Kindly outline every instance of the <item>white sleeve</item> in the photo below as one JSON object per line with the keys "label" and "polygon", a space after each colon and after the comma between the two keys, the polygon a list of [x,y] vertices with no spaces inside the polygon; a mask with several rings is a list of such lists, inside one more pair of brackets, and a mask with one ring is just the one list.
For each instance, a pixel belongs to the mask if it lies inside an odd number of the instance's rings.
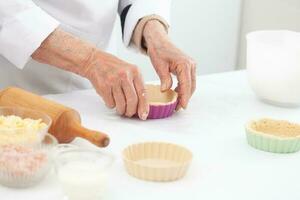
{"label": "white sleeve", "polygon": [[30,58],[32,54],[41,44],[58,26],[59,22],[49,15],[30,0],[1,0],[0,3],[0,55],[4,57],[18,68],[22,69],[26,64]]}
{"label": "white sleeve", "polygon": [[123,11],[126,7],[130,6],[127,13],[125,17],[123,17],[124,22],[123,33],[123,39],[126,46],[129,46],[132,36],[135,27],[140,19],[146,16],[153,15],[158,15],[164,19],[169,25],[170,23],[170,14],[171,0],[120,0],[119,5],[119,12],[121,16]]}

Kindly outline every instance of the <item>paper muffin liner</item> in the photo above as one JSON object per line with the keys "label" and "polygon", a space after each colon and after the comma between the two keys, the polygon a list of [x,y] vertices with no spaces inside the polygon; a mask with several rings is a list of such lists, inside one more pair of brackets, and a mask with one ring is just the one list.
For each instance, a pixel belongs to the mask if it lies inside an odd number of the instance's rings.
{"label": "paper muffin liner", "polygon": [[149,84],[145,86],[148,94],[148,98],[150,106],[149,114],[148,115],[148,119],[158,119],[170,117],[174,112],[176,108],[178,101],[177,102],[178,95],[176,92],[170,89],[162,93],[159,85],[153,85]]}
{"label": "paper muffin liner", "polygon": [[187,149],[183,147],[173,144],[160,142],[150,142],[146,143],[141,143],[132,145],[127,147],[123,152],[123,158],[127,172],[132,176],[142,180],[151,181],[157,181],[161,182],[174,181],[180,179],[185,176],[191,162],[192,158],[192,153]]}
{"label": "paper muffin liner", "polygon": [[[267,134],[263,132],[260,132],[251,128],[250,127],[251,123],[253,123],[253,121],[246,125],[246,129],[247,141],[249,145],[257,149],[268,152],[279,153],[291,153],[296,152],[300,150],[300,136],[290,137],[282,137],[275,135]],[[261,119],[264,120],[271,120],[269,119]],[[281,123],[285,121],[280,121]]]}

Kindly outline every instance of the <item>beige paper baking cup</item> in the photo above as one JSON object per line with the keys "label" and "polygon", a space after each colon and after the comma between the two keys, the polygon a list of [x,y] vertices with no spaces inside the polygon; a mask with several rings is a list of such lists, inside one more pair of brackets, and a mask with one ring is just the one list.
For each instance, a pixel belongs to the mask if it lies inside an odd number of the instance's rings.
{"label": "beige paper baking cup", "polygon": [[125,165],[127,171],[130,175],[143,180],[152,181],[158,181],[163,182],[170,181],[174,181],[184,177],[188,169],[192,159],[192,153],[187,149],[181,146],[175,144],[160,142],[149,142],[145,143],[134,144],[129,146],[123,150],[123,158]]}
{"label": "beige paper baking cup", "polygon": [[278,153],[291,153],[296,152],[300,150],[300,125],[286,121],[282,120],[266,119],[262,119],[251,121],[246,125],[246,132],[248,144],[253,147],[260,150],[269,152]]}

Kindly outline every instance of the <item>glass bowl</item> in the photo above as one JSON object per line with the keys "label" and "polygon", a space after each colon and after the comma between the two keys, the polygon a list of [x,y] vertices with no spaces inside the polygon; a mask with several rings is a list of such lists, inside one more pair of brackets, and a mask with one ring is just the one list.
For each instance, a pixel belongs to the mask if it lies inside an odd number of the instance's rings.
{"label": "glass bowl", "polygon": [[54,147],[58,144],[57,140],[51,134],[46,134],[44,139],[40,145],[32,146],[23,145],[19,144],[8,144],[0,146],[0,184],[8,187],[17,188],[25,188],[33,186],[37,184],[43,180],[49,172],[53,165],[53,151]]}
{"label": "glass bowl", "polygon": [[29,128],[22,127],[10,128],[5,128],[0,126],[0,145],[13,144],[20,144],[24,145],[33,144],[40,144],[41,142],[44,138],[46,134],[47,134],[52,122],[51,118],[47,115],[41,112],[29,109],[27,109],[19,107],[0,107],[0,116],[8,117],[9,116],[16,116],[25,119],[27,118],[35,120],[39,120],[46,125],[46,126],[39,129],[33,126]]}
{"label": "glass bowl", "polygon": [[95,150],[91,150],[85,149],[71,145],[58,145],[58,150],[55,161],[55,169],[58,179],[60,182],[67,199],[77,200],[78,199],[84,199],[95,200],[103,198],[106,192],[108,179],[109,170],[111,166],[114,159],[112,155]]}

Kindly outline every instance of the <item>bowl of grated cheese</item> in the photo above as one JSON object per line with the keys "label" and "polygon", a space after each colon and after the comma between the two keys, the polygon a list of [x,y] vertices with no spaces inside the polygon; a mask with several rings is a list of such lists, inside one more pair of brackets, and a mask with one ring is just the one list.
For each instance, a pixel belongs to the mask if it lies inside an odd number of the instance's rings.
{"label": "bowl of grated cheese", "polygon": [[52,122],[51,118],[47,115],[41,112],[29,109],[18,107],[0,107],[0,146],[3,145],[13,144],[30,145],[40,144],[47,134]]}

